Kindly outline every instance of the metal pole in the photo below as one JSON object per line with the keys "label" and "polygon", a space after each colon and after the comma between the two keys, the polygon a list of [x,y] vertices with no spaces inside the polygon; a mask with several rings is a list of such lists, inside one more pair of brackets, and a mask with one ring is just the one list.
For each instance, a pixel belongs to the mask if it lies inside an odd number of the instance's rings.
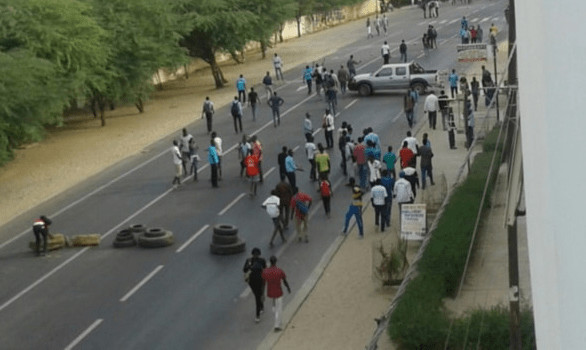
{"label": "metal pole", "polygon": [[491,36],[491,43],[493,47],[493,54],[494,72],[495,80],[494,84],[495,84],[494,90],[496,105],[496,114],[497,122],[501,121],[500,120],[500,111],[499,107],[498,90],[497,91],[498,86],[498,82],[497,61],[497,45],[496,36],[492,35]]}
{"label": "metal pole", "polygon": [[518,262],[517,239],[517,218],[515,217],[512,225],[508,225],[508,245],[509,267],[509,289],[510,293],[509,297],[510,307],[510,350],[522,350],[522,343],[520,327],[520,317],[519,294],[519,277]]}

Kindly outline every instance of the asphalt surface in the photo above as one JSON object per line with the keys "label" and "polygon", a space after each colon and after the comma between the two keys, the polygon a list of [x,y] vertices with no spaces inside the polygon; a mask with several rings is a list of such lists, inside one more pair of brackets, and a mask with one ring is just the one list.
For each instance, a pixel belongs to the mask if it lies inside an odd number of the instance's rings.
{"label": "asphalt surface", "polygon": [[[340,156],[336,148],[330,151],[333,171],[330,179],[334,186],[331,219],[325,217],[315,185],[309,181],[307,172],[297,172],[298,188],[314,197],[309,223],[309,244],[294,241],[294,225],[287,231],[288,243],[282,246],[278,238],[273,249],[268,247],[272,223],[260,205],[278,182],[277,155],[283,145],[298,149],[294,156],[298,165],[309,168],[304,152],[302,123],[306,111],[311,114],[315,130],[320,126],[325,103],[314,95],[308,97],[300,79],[304,64],[284,73],[287,83],[278,85],[278,93],[284,100],[281,125],[274,129],[269,108],[260,105],[256,123],[252,123],[249,109],[244,110],[244,133],[257,135],[263,144],[265,181],[255,198],[247,197],[248,183],[239,177],[239,165],[235,146],[242,136],[234,133],[231,119],[228,108],[217,111],[214,128],[224,140],[223,178],[218,189],[210,187],[206,148],[209,142],[202,121],[187,126],[200,147],[199,183],[188,178],[178,190],[171,189],[173,170],[170,150],[171,140],[180,136],[179,131],[155,143],[141,154],[135,155],[0,227],[0,259],[2,263],[0,278],[0,348],[9,349],[45,348],[124,349],[148,348],[253,349],[273,330],[269,321],[258,325],[253,322],[254,303],[242,278],[242,265],[252,247],[260,246],[265,257],[275,253],[286,272],[294,293],[308,277],[324,253],[340,233],[349,193],[339,167]],[[398,62],[398,44],[404,38],[409,44],[409,56],[428,69],[464,69],[465,64],[456,64],[455,46],[461,17],[465,15],[473,22],[481,21],[486,39],[491,21],[503,29],[504,21],[498,1],[463,7],[442,7],[439,19],[423,20],[420,9],[405,9],[390,15],[390,34],[349,43],[341,39],[339,52],[325,58],[325,67],[336,70],[353,54],[360,61],[358,73],[373,71],[381,65],[380,46],[387,39],[393,49],[391,62]],[[402,110],[402,91],[361,98],[353,92],[339,98],[336,128],[345,120],[354,126],[354,139],[369,125],[379,134],[384,150],[390,142],[396,150],[408,129]],[[34,258],[27,245],[32,236],[30,229],[31,219],[43,212],[54,220],[51,232],[68,234],[102,233],[101,247],[58,250],[43,258]],[[135,223],[172,230],[177,243],[165,249],[113,249],[111,244],[117,230]],[[240,237],[246,240],[247,253],[228,256],[211,255],[209,251],[213,226],[219,222],[238,225]],[[422,57],[421,37],[429,22],[437,27],[439,48]],[[323,132],[318,130],[315,141],[325,143]],[[287,295],[285,305],[293,296]]]}

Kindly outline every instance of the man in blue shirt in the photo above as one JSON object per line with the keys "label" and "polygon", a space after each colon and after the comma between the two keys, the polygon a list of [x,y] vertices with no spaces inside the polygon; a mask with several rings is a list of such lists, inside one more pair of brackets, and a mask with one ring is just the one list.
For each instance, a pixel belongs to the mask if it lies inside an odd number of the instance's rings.
{"label": "man in blue shirt", "polygon": [[313,71],[311,67],[307,65],[303,73],[303,78],[305,81],[307,85],[308,89],[308,95],[310,95],[312,91],[312,83]]}
{"label": "man in blue shirt", "polygon": [[217,188],[218,186],[218,168],[219,160],[217,151],[215,145],[213,138],[210,142],[210,146],[208,148],[208,160],[210,164],[211,172],[211,177],[212,187]]}
{"label": "man in blue shirt", "polygon": [[382,176],[380,180],[382,186],[386,189],[387,193],[387,197],[385,199],[384,218],[386,226],[390,228],[391,208],[392,206],[393,190],[395,182],[394,176],[392,177],[390,176],[390,172],[384,169],[381,173]]}
{"label": "man in blue shirt", "polygon": [[293,158],[293,151],[294,150],[290,149],[288,151],[288,155],[285,159],[285,165],[286,175],[289,181],[292,188],[295,189],[296,187],[296,178],[295,171],[298,170],[303,170],[296,166],[295,162]]}
{"label": "man in blue shirt", "polygon": [[451,97],[454,98],[454,92],[457,96],[458,92],[458,84],[459,78],[455,71],[455,69],[452,69],[452,73],[450,74],[449,79],[451,93]]}
{"label": "man in blue shirt", "polygon": [[238,100],[243,103],[246,103],[246,81],[242,74],[239,77],[236,82],[236,86],[238,93]]}
{"label": "man in blue shirt", "polygon": [[385,162],[387,172],[390,174],[388,175],[392,174],[393,178],[396,177],[395,168],[395,166],[397,158],[396,154],[392,151],[392,146],[388,146],[388,152],[384,154],[383,159],[384,164]]}

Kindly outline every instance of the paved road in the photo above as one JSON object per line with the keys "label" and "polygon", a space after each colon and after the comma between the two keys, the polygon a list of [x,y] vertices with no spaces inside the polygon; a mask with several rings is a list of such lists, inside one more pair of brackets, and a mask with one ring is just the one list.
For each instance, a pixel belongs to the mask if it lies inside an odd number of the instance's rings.
{"label": "paved road", "polygon": [[[2,264],[0,299],[0,347],[8,349],[23,348],[57,349],[76,346],[83,349],[183,348],[221,349],[232,348],[254,348],[271,330],[271,322],[253,323],[253,302],[242,280],[241,269],[245,255],[215,256],[208,253],[213,225],[226,222],[238,225],[240,236],[246,240],[248,251],[254,246],[262,247],[265,256],[277,254],[295,293],[301,286],[339,233],[348,197],[345,181],[337,167],[340,154],[332,149],[334,197],[331,220],[326,218],[318,200],[311,211],[309,244],[293,242],[269,250],[267,242],[272,225],[260,205],[278,181],[276,157],[282,145],[301,147],[296,154],[296,162],[306,168],[308,164],[302,150],[303,139],[302,122],[306,111],[313,115],[314,126],[319,126],[325,104],[315,96],[308,97],[299,80],[302,66],[285,74],[288,82],[279,88],[279,94],[286,100],[281,126],[274,130],[268,108],[263,108],[258,121],[251,123],[249,111],[245,111],[245,133],[258,135],[265,148],[264,170],[267,176],[256,198],[245,196],[249,184],[238,177],[239,165],[234,147],[241,136],[234,134],[231,117],[215,123],[215,127],[224,139],[224,177],[219,189],[212,189],[209,183],[209,168],[205,164],[200,170],[198,184],[187,181],[179,190],[171,190],[172,168],[169,148],[171,141],[179,132],[155,143],[144,153],[133,156],[52,200],[0,227],[0,257]],[[420,10],[402,10],[399,16],[391,16],[390,35],[386,37],[393,48],[393,63],[398,59],[397,47],[402,37],[410,43],[409,51],[424,67],[446,69],[454,67],[459,19],[465,14],[472,22],[482,22],[486,34],[491,21],[503,28],[504,21],[498,1],[463,7],[444,7],[440,19],[422,20]],[[402,93],[386,93],[363,98],[351,93],[340,99],[336,124],[344,120],[353,124],[356,136],[365,126],[371,126],[379,133],[384,147],[391,141],[395,149],[407,130],[407,125],[401,112]],[[25,247],[30,237],[30,218],[44,212],[55,220],[53,231],[70,235],[80,233],[101,233],[103,237],[100,248],[71,249],[54,252],[48,258],[34,259]],[[155,250],[110,248],[116,231],[132,223],[164,227],[174,232],[176,244],[170,248]],[[379,52],[383,36],[348,44],[326,59],[326,67],[337,69],[351,53],[363,61],[359,72],[373,71],[382,63]],[[428,23],[434,24],[439,32],[439,49],[421,57],[420,38]],[[301,190],[317,195],[307,173],[298,173],[298,185]],[[200,122],[194,135],[201,149],[206,147],[208,140]],[[316,142],[324,142],[323,131],[316,134]],[[228,115],[228,110],[219,110],[217,116]],[[188,130],[196,130],[195,125],[188,126]],[[289,238],[295,234],[290,228]]]}

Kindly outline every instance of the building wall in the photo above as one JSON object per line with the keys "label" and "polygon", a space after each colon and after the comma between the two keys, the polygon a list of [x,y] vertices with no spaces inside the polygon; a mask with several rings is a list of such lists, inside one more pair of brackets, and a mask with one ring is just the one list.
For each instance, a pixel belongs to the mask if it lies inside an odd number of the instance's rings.
{"label": "building wall", "polygon": [[582,274],[586,269],[586,229],[583,220],[586,215],[586,182],[586,155],[582,154],[583,136],[586,126],[582,97],[586,79],[586,46],[582,32],[586,2],[581,0],[516,0],[520,102],[529,251],[533,300],[538,349],[582,349],[586,347],[586,279]]}

